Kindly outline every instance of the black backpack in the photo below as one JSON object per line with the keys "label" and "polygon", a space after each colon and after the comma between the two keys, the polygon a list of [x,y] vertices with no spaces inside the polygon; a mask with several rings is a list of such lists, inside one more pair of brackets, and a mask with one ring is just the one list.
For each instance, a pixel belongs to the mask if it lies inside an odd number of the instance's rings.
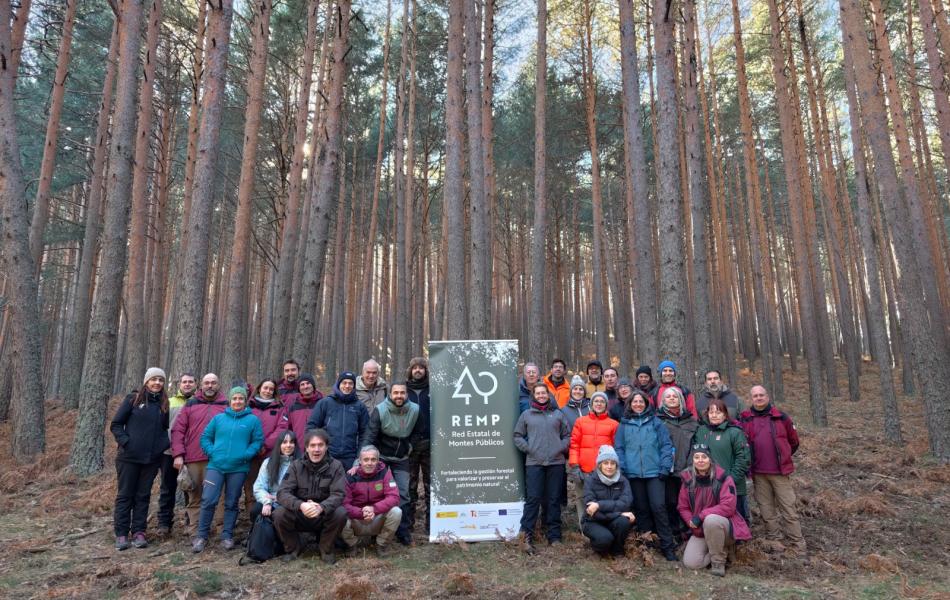
{"label": "black backpack", "polygon": [[284,548],[277,535],[275,527],[270,517],[259,515],[249,532],[246,551],[239,561],[240,566],[244,564],[246,560],[258,563],[264,562],[276,556],[284,553]]}

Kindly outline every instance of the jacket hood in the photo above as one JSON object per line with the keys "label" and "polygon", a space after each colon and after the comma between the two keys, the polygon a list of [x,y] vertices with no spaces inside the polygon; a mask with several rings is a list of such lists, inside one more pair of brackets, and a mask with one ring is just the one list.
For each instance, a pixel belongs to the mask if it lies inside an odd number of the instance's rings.
{"label": "jacket hood", "polygon": [[357,474],[363,479],[371,479],[380,473],[388,468],[383,461],[379,461],[376,466],[375,470],[370,474],[365,473],[365,471],[360,467],[357,468]]}
{"label": "jacket hood", "polygon": [[225,409],[225,413],[233,418],[241,418],[253,414],[251,409],[249,406],[245,406],[244,410],[237,412],[229,407]]}
{"label": "jacket hood", "polygon": [[722,384],[720,389],[718,392],[714,392],[705,386],[702,387],[701,394],[708,396],[712,398],[722,398],[728,394],[731,390],[726,384]]}
{"label": "jacket hood", "polygon": [[665,406],[661,407],[657,413],[657,415],[662,419],[677,422],[692,420],[693,418],[692,414],[683,406],[681,401],[681,410],[679,415],[672,415]]}
{"label": "jacket hood", "polygon": [[628,404],[626,405],[622,421],[639,421],[646,420],[651,417],[655,416],[655,411],[652,405],[648,402],[644,411],[638,414],[634,413]]}
{"label": "jacket hood", "polygon": [[271,408],[276,408],[281,406],[280,401],[276,398],[274,398],[269,401],[256,396],[249,400],[248,406],[253,409],[263,410]]}

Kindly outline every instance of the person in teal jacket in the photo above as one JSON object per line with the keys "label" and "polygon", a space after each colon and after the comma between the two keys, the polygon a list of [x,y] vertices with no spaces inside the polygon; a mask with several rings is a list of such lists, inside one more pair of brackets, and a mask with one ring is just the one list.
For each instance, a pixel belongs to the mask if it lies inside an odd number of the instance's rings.
{"label": "person in teal jacket", "polygon": [[662,553],[669,562],[678,560],[675,554],[676,545],[673,538],[665,503],[665,478],[670,477],[673,466],[673,447],[667,427],[655,414],[651,404],[642,391],[637,390],[633,394],[626,408],[615,435],[614,447],[618,455],[622,473],[629,479],[634,499],[634,512],[638,529],[642,533],[652,531],[659,537]]}
{"label": "person in teal jacket", "polygon": [[206,427],[201,438],[201,448],[209,458],[203,485],[200,516],[197,536],[192,545],[193,552],[198,553],[205,549],[210,532],[211,522],[223,488],[225,495],[224,525],[221,535],[222,549],[229,550],[234,549],[233,531],[238,515],[238,504],[251,461],[259,452],[264,442],[262,424],[247,405],[247,389],[239,386],[231,389],[229,395],[229,407],[222,413],[215,416]]}

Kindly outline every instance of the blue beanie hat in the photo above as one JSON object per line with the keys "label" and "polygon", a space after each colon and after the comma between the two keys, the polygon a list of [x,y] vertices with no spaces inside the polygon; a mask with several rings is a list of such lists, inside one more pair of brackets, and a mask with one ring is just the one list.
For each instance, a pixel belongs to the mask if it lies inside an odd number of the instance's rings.
{"label": "blue beanie hat", "polygon": [[672,369],[675,373],[677,370],[676,366],[674,362],[670,360],[663,360],[658,366],[658,370],[661,374],[664,368],[668,367]]}

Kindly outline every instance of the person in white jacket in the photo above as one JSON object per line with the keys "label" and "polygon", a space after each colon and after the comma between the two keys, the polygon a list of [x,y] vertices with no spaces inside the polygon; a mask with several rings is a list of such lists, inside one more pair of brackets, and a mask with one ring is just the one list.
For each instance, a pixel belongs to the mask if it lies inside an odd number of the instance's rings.
{"label": "person in white jacket", "polygon": [[298,444],[296,436],[292,430],[287,430],[281,438],[280,442],[276,444],[269,457],[264,460],[259,471],[253,486],[253,491],[255,502],[250,514],[250,520],[253,524],[261,514],[268,518],[277,507],[277,491],[292,461],[300,455]]}

